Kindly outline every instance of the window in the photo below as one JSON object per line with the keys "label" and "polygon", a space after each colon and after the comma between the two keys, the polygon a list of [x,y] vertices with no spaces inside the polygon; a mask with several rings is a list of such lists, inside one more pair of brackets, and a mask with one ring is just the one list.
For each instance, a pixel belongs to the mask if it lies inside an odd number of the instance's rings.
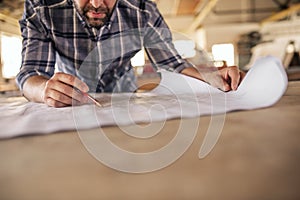
{"label": "window", "polygon": [[212,51],[213,57],[215,61],[226,61],[227,65],[229,66],[233,66],[235,62],[234,61],[234,48],[233,44],[216,44],[212,46]]}
{"label": "window", "polygon": [[0,42],[1,46],[0,47],[1,52],[2,72],[2,77],[6,79],[10,79],[15,77],[19,71],[21,64],[21,55],[22,43],[21,38],[17,36],[7,35],[1,32],[0,37],[1,41]]}
{"label": "window", "polygon": [[136,54],[132,59],[131,57],[131,63],[134,68],[136,74],[138,75],[142,75],[143,73],[143,68],[145,64],[145,52],[143,48],[142,50],[141,50],[137,53]]}
{"label": "window", "polygon": [[191,58],[195,56],[196,55],[195,46],[195,42],[191,40],[176,40],[175,42],[174,40],[174,45],[179,54],[184,58]]}

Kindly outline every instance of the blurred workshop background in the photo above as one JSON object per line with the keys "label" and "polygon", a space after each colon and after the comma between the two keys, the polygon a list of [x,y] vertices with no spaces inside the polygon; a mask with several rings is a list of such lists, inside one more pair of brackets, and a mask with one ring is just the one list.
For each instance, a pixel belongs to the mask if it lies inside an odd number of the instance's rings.
{"label": "blurred workshop background", "polygon": [[[208,62],[216,66],[225,64],[230,65],[237,65],[243,70],[247,71],[255,60],[261,56],[272,55],[280,58],[288,73],[289,80],[296,80],[300,79],[300,61],[299,57],[300,41],[300,0],[243,0],[154,0],[172,31],[174,36],[174,42],[181,55],[195,64],[204,64]],[[14,79],[19,69],[21,61],[21,43],[20,30],[18,22],[22,15],[24,3],[24,0],[0,0],[0,92],[18,91]],[[138,76],[141,80],[153,77],[155,77],[156,73],[149,63],[144,53],[141,50],[132,61],[134,67]]]}

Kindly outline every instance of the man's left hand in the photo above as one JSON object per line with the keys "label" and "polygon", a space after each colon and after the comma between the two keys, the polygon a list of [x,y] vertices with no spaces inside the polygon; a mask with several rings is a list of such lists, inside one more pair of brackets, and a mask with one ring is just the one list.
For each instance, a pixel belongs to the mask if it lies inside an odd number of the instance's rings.
{"label": "man's left hand", "polygon": [[222,90],[223,91],[237,90],[238,87],[241,82],[245,76],[245,72],[241,71],[237,66],[226,66],[222,67],[206,67],[197,69],[192,67],[184,69],[181,73],[201,80],[206,82],[211,85]]}

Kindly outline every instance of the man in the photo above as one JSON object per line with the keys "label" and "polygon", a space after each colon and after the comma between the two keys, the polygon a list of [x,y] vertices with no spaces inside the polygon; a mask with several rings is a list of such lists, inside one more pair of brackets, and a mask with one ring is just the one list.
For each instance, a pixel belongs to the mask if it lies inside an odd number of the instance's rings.
{"label": "man", "polygon": [[[171,33],[154,3],[148,0],[26,0],[24,15],[20,22],[23,40],[22,65],[16,80],[24,95],[28,100],[36,102],[43,102],[49,106],[58,107],[87,103],[86,92],[127,92],[136,90],[135,80],[130,60],[138,51],[144,47],[151,62],[156,68],[163,68],[184,74],[207,82],[225,91],[236,90],[241,79],[241,73],[237,67],[225,67],[217,72],[201,73],[190,64],[179,56],[172,43]],[[220,75],[222,81],[216,81]]]}

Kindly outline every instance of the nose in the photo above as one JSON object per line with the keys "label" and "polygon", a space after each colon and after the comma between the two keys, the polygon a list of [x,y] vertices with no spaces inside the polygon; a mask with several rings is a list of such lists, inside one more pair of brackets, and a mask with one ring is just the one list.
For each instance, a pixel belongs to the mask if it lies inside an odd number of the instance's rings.
{"label": "nose", "polygon": [[90,0],[90,3],[94,6],[92,7],[97,8],[100,7],[103,3],[104,5],[104,0]]}

